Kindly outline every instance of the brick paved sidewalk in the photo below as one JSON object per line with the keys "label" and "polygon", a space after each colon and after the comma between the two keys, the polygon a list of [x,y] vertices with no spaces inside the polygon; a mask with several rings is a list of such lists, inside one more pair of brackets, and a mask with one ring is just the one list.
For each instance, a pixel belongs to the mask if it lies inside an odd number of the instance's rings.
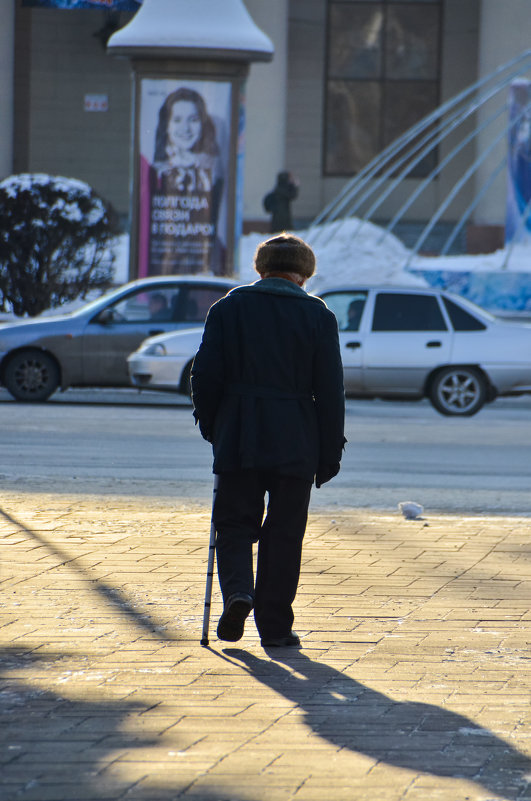
{"label": "brick paved sidewalk", "polygon": [[0,502],[1,568],[0,801],[55,801],[188,799],[192,801],[452,801],[531,798],[530,617],[531,580],[529,523],[526,519],[435,517],[407,522],[397,514],[349,510],[312,514],[305,546],[302,578],[296,605],[296,623],[304,648],[263,651],[251,619],[241,642],[230,648],[215,639],[215,625],[221,609],[217,582],[214,587],[211,648],[199,646],[210,510],[167,500],[7,493]]}

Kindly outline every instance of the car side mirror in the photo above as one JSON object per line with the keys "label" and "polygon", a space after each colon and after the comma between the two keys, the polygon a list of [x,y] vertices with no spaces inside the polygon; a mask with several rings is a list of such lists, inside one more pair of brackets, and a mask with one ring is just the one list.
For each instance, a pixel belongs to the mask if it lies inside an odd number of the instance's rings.
{"label": "car side mirror", "polygon": [[110,307],[106,307],[98,314],[96,318],[96,322],[105,325],[109,325],[115,321],[115,317],[114,310]]}

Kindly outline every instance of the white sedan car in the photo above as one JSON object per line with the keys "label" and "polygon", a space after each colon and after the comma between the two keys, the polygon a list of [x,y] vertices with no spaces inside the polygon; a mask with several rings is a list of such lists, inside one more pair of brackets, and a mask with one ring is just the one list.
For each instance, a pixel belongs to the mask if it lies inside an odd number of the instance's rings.
{"label": "white sedan car", "polygon": [[[346,393],[349,397],[409,399],[429,398],[436,410],[444,415],[471,416],[496,397],[531,393],[531,324],[504,322],[464,299],[436,289],[415,289],[400,287],[335,287],[319,294],[337,316]],[[189,392],[191,366],[203,333],[195,328],[149,338],[127,359],[132,383],[141,388]]]}
{"label": "white sedan car", "polygon": [[131,383],[140,389],[152,389],[162,391],[171,391],[186,394],[190,394],[190,376],[193,360],[201,342],[203,332],[203,328],[181,330],[179,338],[172,334],[163,334],[146,339],[137,350],[128,357],[128,366]]}

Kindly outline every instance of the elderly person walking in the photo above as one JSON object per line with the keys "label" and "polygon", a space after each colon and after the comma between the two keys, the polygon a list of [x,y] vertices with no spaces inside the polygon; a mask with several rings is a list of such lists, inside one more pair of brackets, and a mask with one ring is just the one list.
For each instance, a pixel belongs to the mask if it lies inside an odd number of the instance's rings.
{"label": "elderly person walking", "polygon": [[[201,345],[192,368],[192,392],[194,415],[204,438],[213,444],[213,471],[220,476],[213,513],[217,533],[216,554],[224,607],[216,632],[220,639],[235,642],[243,635],[245,621],[252,609],[263,646],[298,646],[301,640],[292,629],[294,618],[292,606],[298,586],[302,550],[312,483],[319,487],[338,473],[344,444],[344,388],[336,319],[321,300],[306,293],[304,283],[316,270],[313,250],[297,236],[282,234],[260,244],[255,255],[255,268],[261,277],[256,283],[234,289],[210,308]],[[254,581],[252,551],[254,542],[258,543],[257,575]],[[268,496],[267,513],[263,520],[266,492]]]}

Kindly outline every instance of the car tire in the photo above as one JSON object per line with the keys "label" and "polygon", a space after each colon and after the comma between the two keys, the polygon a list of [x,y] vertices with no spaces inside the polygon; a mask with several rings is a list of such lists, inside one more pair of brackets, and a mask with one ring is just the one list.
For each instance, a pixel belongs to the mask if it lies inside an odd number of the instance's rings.
{"label": "car tire", "polygon": [[429,394],[430,401],[436,410],[444,416],[471,416],[477,413],[487,401],[487,383],[485,377],[478,369],[471,367],[460,367],[456,366],[446,368],[438,372],[431,383]]}
{"label": "car tire", "polygon": [[37,402],[47,400],[59,386],[59,369],[54,359],[46,353],[36,350],[24,350],[11,357],[6,366],[4,373],[4,385],[9,392],[16,400],[26,402]]}

